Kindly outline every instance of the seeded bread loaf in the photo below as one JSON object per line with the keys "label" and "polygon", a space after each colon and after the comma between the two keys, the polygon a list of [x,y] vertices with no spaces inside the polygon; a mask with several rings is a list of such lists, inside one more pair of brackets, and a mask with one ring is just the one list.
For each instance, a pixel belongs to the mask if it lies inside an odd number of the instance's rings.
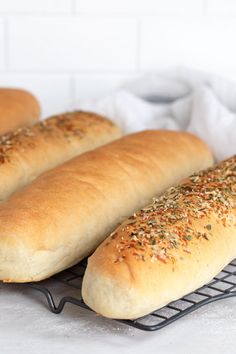
{"label": "seeded bread loaf", "polygon": [[36,98],[30,93],[24,90],[16,89],[5,88],[1,88],[0,91],[0,135],[5,134],[18,128],[22,126],[31,125],[36,122],[39,118],[40,114],[40,106]]}
{"label": "seeded bread loaf", "polygon": [[72,112],[52,117],[48,119],[38,123],[31,127],[20,128],[12,133],[0,137],[0,200],[6,199],[9,195],[30,182],[43,172],[52,168],[77,155],[111,141],[121,136],[119,128],[109,120],[95,114],[83,112]]}
{"label": "seeded bread loaf", "polygon": [[212,168],[194,175],[178,186],[169,188],[161,197],[153,199],[153,203],[143,208],[128,219],[106,239],[89,259],[83,282],[82,293],[85,303],[98,313],[110,318],[134,319],[147,314],[187,294],[200,287],[209,281],[236,256],[236,156],[219,164]]}
{"label": "seeded bread loaf", "polygon": [[7,281],[21,282],[41,280],[76,263],[91,253],[118,224],[130,215],[137,209],[145,205],[150,198],[195,171],[212,164],[212,156],[206,145],[200,140],[192,135],[187,133],[160,131],[146,131],[127,136],[75,158],[61,166],[47,172],[42,175],[31,184],[15,194],[0,206],[0,279]]}

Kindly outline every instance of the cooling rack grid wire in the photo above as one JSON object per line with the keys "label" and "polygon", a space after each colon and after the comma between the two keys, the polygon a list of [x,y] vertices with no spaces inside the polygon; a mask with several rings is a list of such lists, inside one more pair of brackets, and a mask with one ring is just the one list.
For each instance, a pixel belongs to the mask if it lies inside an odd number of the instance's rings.
{"label": "cooling rack grid wire", "polygon": [[[144,317],[134,320],[118,320],[118,321],[139,329],[147,331],[153,331],[158,330],[168,325],[204,305],[224,298],[236,296],[236,259],[235,259],[207,284],[192,293],[191,293]],[[48,308],[54,313],[60,313],[63,309],[66,303],[71,303],[91,311],[83,301],[81,297],[81,286],[84,273],[86,266],[86,260],[73,267],[55,275],[50,280],[50,284],[52,284],[52,290],[47,287],[47,281],[25,284],[24,285],[40,292],[44,295],[47,301]],[[56,285],[62,283],[66,289],[71,289],[75,290],[76,296],[70,296],[59,293],[55,295],[54,292]],[[57,297],[58,301],[54,301]]]}

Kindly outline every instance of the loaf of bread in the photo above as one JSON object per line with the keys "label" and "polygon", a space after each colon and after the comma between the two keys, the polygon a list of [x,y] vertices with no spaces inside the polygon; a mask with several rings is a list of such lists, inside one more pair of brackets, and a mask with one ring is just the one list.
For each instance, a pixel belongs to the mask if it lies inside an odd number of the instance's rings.
{"label": "loaf of bread", "polygon": [[36,281],[46,278],[55,273],[75,264],[91,253],[118,224],[133,213],[137,209],[146,204],[151,197],[167,188],[196,170],[211,165],[212,161],[212,156],[206,145],[199,139],[188,133],[157,131],[146,131],[127,136],[75,158],[61,166],[47,172],[39,177],[31,184],[15,194],[0,206],[0,280],[18,282]]}
{"label": "loaf of bread", "polygon": [[121,133],[119,128],[109,120],[95,114],[83,112],[72,112],[53,117],[38,123],[31,127],[20,128],[16,131],[4,136],[0,137],[0,200],[4,200],[17,190],[30,182],[43,172],[52,168],[68,160],[77,155],[99,146],[120,137]]}
{"label": "loaf of bread", "polygon": [[20,127],[33,124],[39,119],[40,115],[40,107],[39,103],[35,97],[30,93],[24,90],[16,89],[5,88],[1,88],[0,91],[0,136],[14,130]]}
{"label": "loaf of bread", "polygon": [[207,283],[227,265],[230,261],[236,257],[236,156],[215,166],[215,167],[194,175],[176,187],[171,187],[160,198],[154,198],[153,202],[134,214],[115,230],[100,246],[88,260],[88,265],[83,282],[82,295],[86,304],[98,313],[108,317],[120,319],[134,319],[147,314],[189,293]]}

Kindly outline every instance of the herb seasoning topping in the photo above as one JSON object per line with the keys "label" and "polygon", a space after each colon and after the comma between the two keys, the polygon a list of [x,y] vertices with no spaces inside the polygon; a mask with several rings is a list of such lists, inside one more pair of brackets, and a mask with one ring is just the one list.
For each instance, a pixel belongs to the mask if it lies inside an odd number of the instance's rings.
{"label": "herb seasoning topping", "polygon": [[217,222],[225,226],[235,225],[235,215],[232,211],[236,206],[236,156],[220,163],[214,167],[193,175],[183,184],[176,187],[169,188],[161,197],[153,198],[153,203],[142,209],[137,213],[129,218],[123,227],[122,232],[125,231],[126,236],[122,236],[122,240],[117,245],[118,255],[116,263],[125,260],[125,255],[120,253],[125,250],[129,252],[138,260],[144,261],[148,259],[152,262],[158,261],[166,263],[170,260],[175,262],[175,254],[174,250],[180,248],[187,253],[191,253],[189,247],[190,243],[199,240],[208,242],[212,235],[213,226],[208,221],[199,229],[191,224],[204,217],[207,221],[213,214],[217,217]]}
{"label": "herb seasoning topping", "polygon": [[[28,137],[33,137],[37,138],[42,132],[44,135],[48,132],[51,136],[57,136],[59,131],[61,136],[61,132],[68,141],[72,136],[75,136],[81,138],[84,136],[86,127],[93,125],[101,124],[102,118],[94,114],[83,112],[83,113],[79,111],[75,112],[71,112],[60,115],[54,116],[46,120],[44,120],[31,127],[20,128],[13,132],[0,137],[0,164],[11,161],[11,152],[18,150],[23,149],[27,146],[28,147],[34,148],[35,144],[31,140],[28,140]],[[105,121],[106,124],[110,124],[109,121]]]}

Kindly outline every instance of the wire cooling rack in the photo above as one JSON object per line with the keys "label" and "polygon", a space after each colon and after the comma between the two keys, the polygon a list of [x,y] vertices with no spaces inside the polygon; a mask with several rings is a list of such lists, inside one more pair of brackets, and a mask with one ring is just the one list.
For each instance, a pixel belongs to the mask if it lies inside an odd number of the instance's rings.
{"label": "wire cooling rack", "polygon": [[[173,302],[162,308],[144,317],[134,320],[117,320],[117,321],[136,328],[147,331],[154,331],[159,330],[186,315],[196,310],[202,306],[215,301],[226,298],[236,296],[236,259],[232,262],[207,284],[200,288],[194,292],[189,294],[178,300]],[[56,275],[49,279],[50,289],[48,285],[48,281],[24,284],[26,286],[38,291],[44,295],[47,301],[48,308],[54,313],[61,313],[66,303],[70,303],[92,311],[83,301],[81,294],[81,286],[83,277],[86,267],[86,260],[85,260],[75,266]],[[61,289],[60,284],[64,284],[65,293],[61,294]],[[68,290],[73,290],[74,292],[73,296],[67,296]]]}

